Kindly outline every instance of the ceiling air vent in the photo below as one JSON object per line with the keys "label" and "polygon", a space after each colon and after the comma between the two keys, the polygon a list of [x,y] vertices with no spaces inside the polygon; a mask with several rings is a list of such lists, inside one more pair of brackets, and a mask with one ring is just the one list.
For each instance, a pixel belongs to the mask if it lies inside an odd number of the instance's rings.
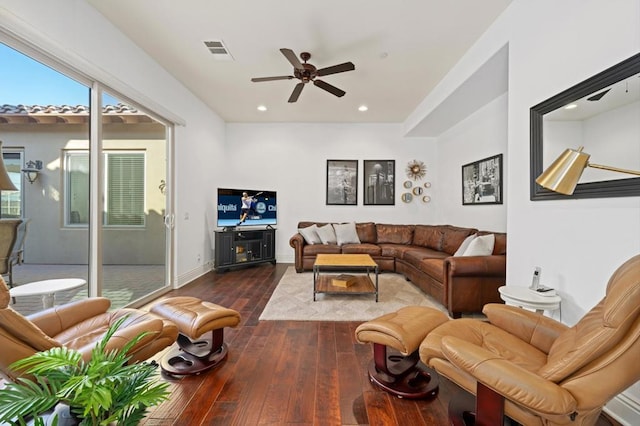
{"label": "ceiling air vent", "polygon": [[204,41],[204,43],[207,48],[216,60],[223,60],[228,61],[233,60],[233,58],[222,41],[218,40],[219,41]]}

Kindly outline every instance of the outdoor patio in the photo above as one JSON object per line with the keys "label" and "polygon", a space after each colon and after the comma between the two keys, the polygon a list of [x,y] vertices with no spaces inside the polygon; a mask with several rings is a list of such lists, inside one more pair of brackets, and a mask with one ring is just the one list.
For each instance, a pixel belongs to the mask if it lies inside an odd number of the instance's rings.
{"label": "outdoor patio", "polygon": [[[124,306],[156,289],[160,288],[164,280],[165,269],[164,265],[105,265],[103,269],[104,285],[103,296],[111,300],[113,308]],[[37,281],[59,278],[81,278],[87,280],[88,276],[88,265],[83,265],[22,264],[14,267],[13,274],[14,286]],[[23,296],[15,299],[16,303],[10,306],[25,316],[43,309],[42,296]],[[58,305],[87,297],[87,287],[56,293],[55,298]]]}

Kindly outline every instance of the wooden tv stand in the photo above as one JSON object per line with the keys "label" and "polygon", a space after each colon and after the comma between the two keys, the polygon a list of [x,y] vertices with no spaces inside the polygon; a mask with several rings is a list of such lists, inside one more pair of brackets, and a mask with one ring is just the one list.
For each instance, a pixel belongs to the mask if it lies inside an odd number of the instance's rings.
{"label": "wooden tv stand", "polygon": [[234,267],[239,267],[269,262],[275,264],[275,228],[259,229],[236,229],[215,231],[215,270],[222,272]]}

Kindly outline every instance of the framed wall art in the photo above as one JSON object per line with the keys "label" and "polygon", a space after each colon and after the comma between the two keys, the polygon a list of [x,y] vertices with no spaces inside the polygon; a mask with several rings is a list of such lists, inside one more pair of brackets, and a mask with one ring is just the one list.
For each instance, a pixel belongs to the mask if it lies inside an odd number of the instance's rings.
{"label": "framed wall art", "polygon": [[327,160],[326,183],[326,205],[357,205],[358,160]]}
{"label": "framed wall art", "polygon": [[394,188],[395,186],[395,160],[364,160],[363,174],[364,178],[364,205],[395,205],[395,200]]}
{"label": "framed wall art", "polygon": [[492,204],[503,204],[502,187],[502,178],[503,174],[502,165],[502,154],[500,154],[471,163],[462,166],[462,205]]}

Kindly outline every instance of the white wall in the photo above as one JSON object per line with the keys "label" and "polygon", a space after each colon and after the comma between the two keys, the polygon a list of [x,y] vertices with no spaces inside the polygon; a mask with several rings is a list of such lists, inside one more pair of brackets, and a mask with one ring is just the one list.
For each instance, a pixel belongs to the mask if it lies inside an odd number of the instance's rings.
{"label": "white wall", "polygon": [[[172,119],[183,120],[186,124],[175,129],[175,186],[169,182],[168,190],[174,192],[176,209],[176,260],[172,277],[179,284],[189,281],[207,270],[203,264],[210,249],[207,216],[211,215],[210,201],[215,195],[215,185],[202,185],[203,182],[215,182],[223,163],[222,144],[224,137],[224,123],[220,118],[126,37],[86,2],[79,0],[57,0],[53,2],[46,0],[0,0],[0,26],[6,31],[87,75],[109,85],[114,89]],[[201,263],[196,262],[199,254],[203,257]]]}
{"label": "white wall", "polygon": [[505,179],[508,168],[507,135],[507,95],[505,94],[474,113],[445,132],[437,138],[439,171],[437,180],[438,218],[439,222],[498,232],[507,232],[507,200],[500,204],[472,205],[462,205],[462,165],[503,153],[503,201],[507,192],[508,183]]}
{"label": "white wall", "polygon": [[[640,197],[535,202],[529,201],[529,108],[640,51],[640,3],[636,0],[538,0],[514,0],[508,9],[467,53],[430,96],[423,101],[405,127],[410,130],[418,120],[417,115],[427,116],[477,69],[506,43],[509,47],[508,144],[506,191],[508,244],[507,269],[507,285],[529,285],[534,266],[542,266],[542,283],[557,288],[563,298],[562,321],[571,325],[603,297],[609,276],[624,261],[640,252]],[[640,386],[636,385],[610,403],[612,414],[627,424],[637,424],[640,413]],[[439,161],[443,164],[456,161],[456,152],[445,156],[443,144],[439,143]]]}
{"label": "white wall", "polygon": [[[437,155],[434,141],[424,138],[403,138],[401,124],[328,124],[306,123],[242,124],[227,124],[225,156],[228,165],[227,172],[217,183],[218,187],[250,188],[278,191],[278,223],[276,237],[276,254],[278,262],[293,262],[293,250],[287,242],[296,231],[297,222],[305,220],[334,222],[343,221],[372,221],[380,223],[435,223],[439,200],[433,194],[437,184]],[[363,160],[375,160],[392,159],[396,161],[395,206],[363,206]],[[359,160],[358,193],[358,206],[326,206],[326,174],[327,160]],[[426,177],[421,182],[432,181],[432,189],[424,191],[434,199],[428,204],[415,199],[410,203],[403,203],[399,197],[405,191],[402,184],[407,179],[405,169],[407,163],[414,159],[423,161],[427,168]],[[209,203],[216,203],[213,197]]]}

